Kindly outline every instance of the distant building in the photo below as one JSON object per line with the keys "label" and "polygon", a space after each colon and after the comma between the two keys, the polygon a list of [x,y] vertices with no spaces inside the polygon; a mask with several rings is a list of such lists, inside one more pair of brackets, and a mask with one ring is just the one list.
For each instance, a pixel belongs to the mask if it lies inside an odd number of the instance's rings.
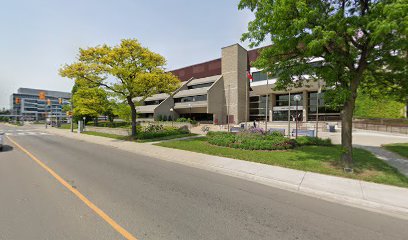
{"label": "distant building", "polygon": [[67,101],[71,98],[71,94],[67,92],[54,91],[48,90],[25,88],[18,88],[17,93],[13,93],[10,97],[10,110],[12,115],[21,120],[30,121],[36,121],[43,120],[47,118],[51,118],[66,119],[66,113],[62,111],[63,105],[68,104]]}

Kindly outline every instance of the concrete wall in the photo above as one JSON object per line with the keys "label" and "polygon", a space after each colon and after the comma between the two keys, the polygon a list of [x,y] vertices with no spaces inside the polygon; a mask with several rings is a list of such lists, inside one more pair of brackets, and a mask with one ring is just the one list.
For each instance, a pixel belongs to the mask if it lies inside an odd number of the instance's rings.
{"label": "concrete wall", "polygon": [[246,72],[248,68],[247,51],[243,47],[238,44],[235,44],[230,46],[222,48],[222,73],[224,80],[224,84],[225,104],[224,111],[228,114],[234,118],[230,121],[236,124],[247,120],[246,109],[248,102],[247,86],[247,79]]}
{"label": "concrete wall", "polygon": [[157,119],[159,115],[166,116],[171,116],[173,120],[174,119],[178,118],[178,113],[175,111],[171,112],[170,109],[174,107],[174,99],[170,96],[164,100],[155,108],[154,113],[154,117],[157,121]]}
{"label": "concrete wall", "polygon": [[207,95],[208,103],[207,112],[213,114],[213,123],[216,124],[224,124],[226,119],[225,102],[224,81],[223,77],[222,77],[216,81],[210,88],[208,91]]}

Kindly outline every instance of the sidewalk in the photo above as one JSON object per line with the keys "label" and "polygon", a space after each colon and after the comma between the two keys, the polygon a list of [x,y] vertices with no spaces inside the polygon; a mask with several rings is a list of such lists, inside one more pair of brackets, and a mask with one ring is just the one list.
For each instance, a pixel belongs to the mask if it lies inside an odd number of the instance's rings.
{"label": "sidewalk", "polygon": [[368,146],[356,145],[356,147],[364,149],[369,151],[375,155],[376,157],[381,159],[386,162],[390,165],[396,168],[403,174],[407,176],[408,176],[408,159],[405,158],[395,153],[389,151],[381,147],[373,146]]}
{"label": "sidewalk", "polygon": [[145,143],[138,143],[82,134],[72,133],[67,130],[63,130],[51,128],[46,130],[51,133],[80,141],[90,142],[107,146],[139,154],[194,167],[236,177],[283,189],[342,204],[361,208],[403,218],[408,219],[408,189],[344,178],[290,169],[274,166],[221,157],[186,151],[161,147]]}

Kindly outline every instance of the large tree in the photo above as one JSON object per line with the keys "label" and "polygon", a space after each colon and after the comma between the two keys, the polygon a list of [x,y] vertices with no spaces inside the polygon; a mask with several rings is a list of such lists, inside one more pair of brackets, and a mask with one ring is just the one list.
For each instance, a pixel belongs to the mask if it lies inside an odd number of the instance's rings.
{"label": "large tree", "polygon": [[[408,92],[407,83],[407,57],[408,5],[406,0],[257,0],[241,0],[239,4],[240,9],[248,8],[255,13],[255,19],[248,24],[248,32],[243,34],[242,40],[249,40],[252,47],[257,46],[267,40],[271,41],[271,46],[264,48],[254,66],[278,74],[278,79],[276,85],[276,89],[284,89],[320,79],[324,80],[326,89],[329,93],[332,104],[341,106],[342,128],[341,132],[343,152],[341,157],[345,164],[345,169],[352,169],[352,121],[355,102],[359,88],[382,87],[395,94],[406,97]],[[310,64],[311,59],[322,58],[323,64]]]}
{"label": "large tree", "polygon": [[80,49],[78,59],[74,64],[66,65],[59,70],[61,76],[83,81],[87,81],[90,83],[101,87],[114,96],[126,101],[131,110],[132,136],[136,136],[136,111],[135,104],[133,100],[136,97],[141,97],[142,101],[146,98],[154,94],[161,93],[169,93],[177,89],[179,82],[178,78],[170,73],[165,72],[164,67],[166,63],[165,59],[160,55],[151,51],[147,48],[142,46],[136,39],[123,39],[119,45],[113,46],[104,45],[85,49]]}

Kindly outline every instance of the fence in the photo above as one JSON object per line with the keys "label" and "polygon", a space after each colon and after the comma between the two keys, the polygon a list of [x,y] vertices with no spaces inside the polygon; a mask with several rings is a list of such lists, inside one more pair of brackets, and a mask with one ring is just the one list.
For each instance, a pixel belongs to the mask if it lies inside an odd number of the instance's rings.
{"label": "fence", "polygon": [[408,134],[408,126],[400,125],[384,124],[380,124],[364,122],[353,122],[353,127],[357,129],[371,130],[374,131],[380,131],[393,133]]}

